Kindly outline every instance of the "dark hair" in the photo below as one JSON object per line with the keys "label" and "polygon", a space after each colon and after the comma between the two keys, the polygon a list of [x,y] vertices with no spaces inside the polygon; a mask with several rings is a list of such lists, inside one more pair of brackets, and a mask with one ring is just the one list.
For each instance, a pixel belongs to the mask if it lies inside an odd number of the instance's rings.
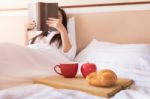
{"label": "dark hair", "polygon": [[[51,44],[56,41],[58,45],[58,49],[59,48],[62,46],[62,42],[60,33],[55,35],[54,36],[49,42],[49,44]],[[59,10],[62,16],[62,23],[66,29],[67,31],[67,16],[65,12],[62,8],[59,7]],[[42,33],[32,38],[31,43],[32,45],[34,43],[37,38],[37,37],[41,37],[41,38],[48,35],[48,31],[44,32],[44,30]]]}

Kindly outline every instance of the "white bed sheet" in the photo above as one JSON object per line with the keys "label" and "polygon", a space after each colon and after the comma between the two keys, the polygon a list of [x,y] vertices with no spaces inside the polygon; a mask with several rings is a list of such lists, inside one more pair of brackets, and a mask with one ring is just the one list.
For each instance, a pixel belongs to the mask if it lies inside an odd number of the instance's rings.
{"label": "white bed sheet", "polygon": [[31,85],[27,85],[13,88],[7,89],[0,91],[0,99],[99,99],[99,97],[84,93],[84,92],[77,91],[71,90],[59,89],[55,89],[51,87],[45,85],[35,84],[29,84]]}
{"label": "white bed sheet", "polygon": [[[37,84],[32,84],[31,81],[35,78],[41,76],[46,76],[55,74],[53,71],[53,67],[54,65],[59,63],[60,62],[69,61],[67,58],[55,50],[51,48],[46,51],[47,50],[34,50],[20,46],[12,44],[0,44],[0,48],[6,48],[4,49],[0,49],[0,55],[4,57],[0,57],[0,60],[4,60],[0,62],[0,67],[1,65],[0,74],[0,81],[1,89],[4,85],[6,87],[10,87],[11,88],[4,88],[0,90],[0,99],[104,99],[104,97],[99,97],[82,92],[78,91],[71,90],[55,89],[51,87],[45,85]],[[132,78],[135,82],[136,83],[129,88],[129,89],[121,91],[111,98],[112,99],[150,99],[150,74],[148,71],[135,69],[133,68],[128,69],[124,67],[114,67],[114,64],[110,64],[107,68],[105,65],[105,68],[113,69],[116,73],[122,77]],[[9,85],[9,83],[12,87],[6,85]],[[81,62],[79,66],[81,66]]]}
{"label": "white bed sheet", "polygon": [[28,48],[24,46],[21,46],[9,43],[0,43],[0,56],[1,54],[0,61],[0,86],[1,90],[2,88],[16,85],[21,84],[32,83],[30,82],[34,79],[33,78],[45,76],[51,75],[55,74],[55,73],[53,69],[55,65],[60,63],[63,62],[68,62],[69,60],[62,54],[57,50],[51,47],[47,47],[46,49],[34,49]]}
{"label": "white bed sheet", "polygon": [[133,79],[134,81],[134,83],[129,89],[123,90],[118,93],[113,97],[111,98],[114,99],[150,99],[150,74],[149,72],[145,72],[145,70],[141,70],[127,69],[123,69],[121,66],[120,68],[112,66],[109,66],[104,68],[108,68],[114,70],[117,74],[118,75],[121,77]]}
{"label": "white bed sheet", "polygon": [[[12,88],[4,89],[0,91],[0,99],[35,99],[106,99],[108,98],[100,97],[96,96],[82,92],[73,90],[57,89],[45,85],[37,84],[27,84],[29,85],[24,85]],[[109,99],[150,99],[150,87],[149,83],[150,83],[149,79],[145,78],[145,74],[146,75],[148,74],[143,71],[141,71],[138,75],[138,73],[133,71],[132,74],[129,70],[129,72],[114,68],[111,68],[114,70],[118,73],[117,70],[118,71],[122,72],[120,74],[124,77],[128,77],[130,76],[128,75],[133,75],[129,77],[133,79],[134,79],[135,84],[130,87],[129,89],[123,90],[118,93],[114,96]],[[123,75],[127,73],[129,74],[127,75]],[[133,78],[137,78],[135,79]]]}

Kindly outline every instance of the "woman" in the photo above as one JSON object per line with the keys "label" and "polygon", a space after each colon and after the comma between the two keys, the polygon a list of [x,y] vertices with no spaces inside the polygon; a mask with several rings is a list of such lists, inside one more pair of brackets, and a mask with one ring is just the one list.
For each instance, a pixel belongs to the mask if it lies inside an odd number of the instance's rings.
{"label": "woman", "polygon": [[46,25],[47,23],[48,27],[53,27],[58,31],[53,31],[43,32],[40,34],[32,38],[33,39],[29,40],[29,36],[29,31],[33,30],[36,26],[36,25],[35,21],[30,22],[27,24],[26,24],[25,28],[26,26],[25,38],[26,46],[27,44],[28,46],[29,42],[30,41],[30,44],[42,43],[49,44],[47,45],[52,45],[52,46],[62,50],[65,54],[66,53],[70,50],[72,46],[69,40],[68,34],[67,31],[67,17],[65,11],[63,9],[59,8],[58,15],[58,19],[54,18],[48,18],[48,20],[46,20]]}

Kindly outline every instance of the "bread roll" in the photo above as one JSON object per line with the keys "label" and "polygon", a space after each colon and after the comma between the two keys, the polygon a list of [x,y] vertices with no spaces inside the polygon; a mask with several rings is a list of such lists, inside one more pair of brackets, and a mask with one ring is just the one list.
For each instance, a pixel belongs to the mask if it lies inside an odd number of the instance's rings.
{"label": "bread roll", "polygon": [[90,85],[93,85],[98,86],[100,82],[98,78],[97,80],[97,73],[95,72],[91,73],[86,77],[86,79]]}
{"label": "bread roll", "polygon": [[86,79],[90,85],[99,86],[107,87],[115,85],[117,81],[117,75],[111,70],[107,69],[103,69],[103,70],[89,74],[86,78]]}

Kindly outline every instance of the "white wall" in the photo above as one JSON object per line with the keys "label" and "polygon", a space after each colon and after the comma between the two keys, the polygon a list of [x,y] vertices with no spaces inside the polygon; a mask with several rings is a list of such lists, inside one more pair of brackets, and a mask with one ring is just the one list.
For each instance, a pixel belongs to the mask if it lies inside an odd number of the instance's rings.
{"label": "white wall", "polygon": [[0,11],[1,9],[5,9],[18,8],[23,8],[27,7],[28,2],[32,1],[30,0],[0,0]]}
{"label": "white wall", "polygon": [[92,4],[103,3],[107,3],[122,2],[126,2],[141,1],[150,1],[150,0],[0,0],[0,10],[3,9],[19,8],[27,8],[27,4],[30,2],[36,1],[40,1],[53,2],[58,2],[60,6],[61,5],[75,5],[88,4]]}
{"label": "white wall", "polygon": [[55,1],[59,2],[59,3],[61,6],[66,5],[78,5],[87,4],[91,4],[104,3],[114,3],[118,2],[116,3],[127,2],[132,2],[136,1],[134,2],[139,1],[150,1],[150,0],[37,0],[39,1],[43,1],[50,2]]}
{"label": "white wall", "polygon": [[23,12],[6,12],[0,13],[0,42],[11,42],[19,44],[22,44],[20,45],[24,44],[24,24],[27,20],[27,16],[26,12],[27,13],[26,11],[21,11]]}

